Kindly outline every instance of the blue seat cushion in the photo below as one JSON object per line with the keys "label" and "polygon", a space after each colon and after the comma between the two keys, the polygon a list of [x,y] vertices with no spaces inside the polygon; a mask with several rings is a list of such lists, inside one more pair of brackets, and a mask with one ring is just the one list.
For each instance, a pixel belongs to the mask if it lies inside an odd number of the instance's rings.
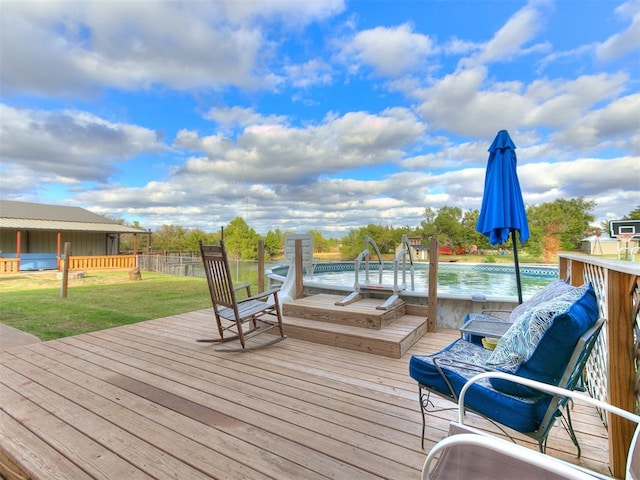
{"label": "blue seat cushion", "polygon": [[[512,349],[511,355],[519,348],[508,344],[510,340],[507,335],[501,339],[486,365],[513,373],[518,376],[554,385],[558,385],[579,339],[599,318],[599,311],[595,292],[591,284],[583,288],[566,293],[558,299],[541,303],[531,316],[528,332],[523,335],[530,340],[533,347],[513,370],[510,363],[500,363],[501,358],[505,358],[504,351]],[[497,389],[513,395],[535,395],[536,392],[524,386],[499,379],[492,379],[491,383]],[[540,319],[544,319],[546,323],[541,327]],[[574,299],[575,293],[581,293],[578,298]],[[500,346],[504,338],[505,345]]]}
{"label": "blue seat cushion", "polygon": [[[435,357],[457,396],[467,380],[476,374],[487,370],[482,367],[492,352],[464,340],[459,339],[433,355],[412,355],[409,364],[409,373],[412,378],[425,387],[453,399],[453,396],[445,380],[434,364]],[[497,390],[489,381],[482,380],[473,385],[467,392],[465,404],[469,408],[517,431],[526,433],[537,431],[551,400],[550,396],[542,395],[520,397]],[[466,366],[462,364],[480,365],[480,367]]]}

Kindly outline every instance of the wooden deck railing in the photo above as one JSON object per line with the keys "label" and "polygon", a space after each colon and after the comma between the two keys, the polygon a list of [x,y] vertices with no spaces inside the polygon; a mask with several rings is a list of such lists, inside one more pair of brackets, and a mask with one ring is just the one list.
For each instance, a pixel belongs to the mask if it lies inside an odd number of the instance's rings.
{"label": "wooden deck railing", "polygon": [[15,258],[0,258],[0,274],[10,274],[19,272],[19,260]]}
{"label": "wooden deck railing", "polygon": [[[117,269],[130,269],[136,266],[136,255],[107,255],[103,256],[69,256],[69,270],[94,270]],[[7,274],[20,273],[20,258],[0,258],[0,275]],[[61,259],[58,262],[58,270],[62,270],[63,263]]]}
{"label": "wooden deck railing", "polygon": [[103,256],[69,256],[69,270],[92,270],[115,269],[130,269],[136,266],[136,255],[107,255]]}
{"label": "wooden deck railing", "polygon": [[[559,260],[559,278],[569,278],[572,285],[579,285],[587,281],[592,283],[596,292],[600,309],[600,315],[607,321],[587,366],[588,388],[592,396],[628,411],[638,412],[640,404],[640,377],[638,371],[640,356],[640,265],[625,261],[607,260],[584,255],[561,254]],[[635,426],[630,422],[617,417],[606,418],[608,429],[610,460],[613,475],[618,478],[624,477],[626,457]]]}

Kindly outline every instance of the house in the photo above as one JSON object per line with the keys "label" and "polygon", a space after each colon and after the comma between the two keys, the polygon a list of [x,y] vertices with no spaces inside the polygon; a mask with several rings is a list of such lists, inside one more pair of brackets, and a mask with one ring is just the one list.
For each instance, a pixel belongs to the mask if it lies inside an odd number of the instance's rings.
{"label": "house", "polygon": [[410,250],[411,248],[412,257],[417,260],[428,260],[429,254],[428,247],[422,244],[422,238],[419,236],[408,237],[409,244]]}
{"label": "house", "polygon": [[91,257],[119,256],[120,233],[134,234],[136,241],[138,233],[148,233],[143,230],[122,225],[115,221],[78,207],[71,207],[14,201],[0,200],[0,273],[14,273],[18,271],[59,269],[65,243],[71,243],[71,251],[74,256]]}

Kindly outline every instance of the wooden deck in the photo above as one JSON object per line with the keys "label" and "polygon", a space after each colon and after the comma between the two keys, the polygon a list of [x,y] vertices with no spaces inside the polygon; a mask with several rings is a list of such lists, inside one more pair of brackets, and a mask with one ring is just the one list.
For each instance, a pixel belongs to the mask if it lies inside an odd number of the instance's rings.
{"label": "wooden deck", "polygon": [[[421,423],[415,382],[407,375],[410,354],[436,351],[458,336],[453,330],[424,335],[403,358],[395,359],[290,338],[266,349],[234,354],[215,352],[211,345],[195,343],[194,339],[213,335],[214,327],[210,310],[204,310],[83,335],[0,351],[0,471],[6,478],[57,479],[327,479],[417,479],[426,454],[420,448]],[[607,437],[594,411],[577,406],[572,415],[583,449],[582,464],[607,473]],[[565,432],[556,425],[549,439],[549,454],[576,462],[575,451]],[[427,430],[427,449],[444,437],[453,412],[443,412],[433,416]],[[482,419],[473,418],[472,425],[488,426]]]}

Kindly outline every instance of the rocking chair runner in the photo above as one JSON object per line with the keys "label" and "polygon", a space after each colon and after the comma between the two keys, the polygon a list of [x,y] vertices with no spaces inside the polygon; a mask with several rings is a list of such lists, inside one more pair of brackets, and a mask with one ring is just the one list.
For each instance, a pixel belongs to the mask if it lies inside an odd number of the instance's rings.
{"label": "rocking chair runner", "polygon": [[[266,347],[281,341],[286,338],[283,327],[282,317],[278,300],[278,287],[251,297],[249,286],[244,284],[234,288],[226,250],[222,240],[219,246],[205,246],[200,242],[200,249],[220,338],[212,339],[200,339],[199,342],[223,343],[239,340],[240,347],[217,348],[216,351],[243,351]],[[250,338],[268,331],[278,326],[280,335],[269,341],[250,346],[245,343]],[[250,297],[236,301],[236,290],[246,288]],[[249,330],[244,330],[243,325],[249,322]],[[273,301],[268,300],[273,295]]]}

